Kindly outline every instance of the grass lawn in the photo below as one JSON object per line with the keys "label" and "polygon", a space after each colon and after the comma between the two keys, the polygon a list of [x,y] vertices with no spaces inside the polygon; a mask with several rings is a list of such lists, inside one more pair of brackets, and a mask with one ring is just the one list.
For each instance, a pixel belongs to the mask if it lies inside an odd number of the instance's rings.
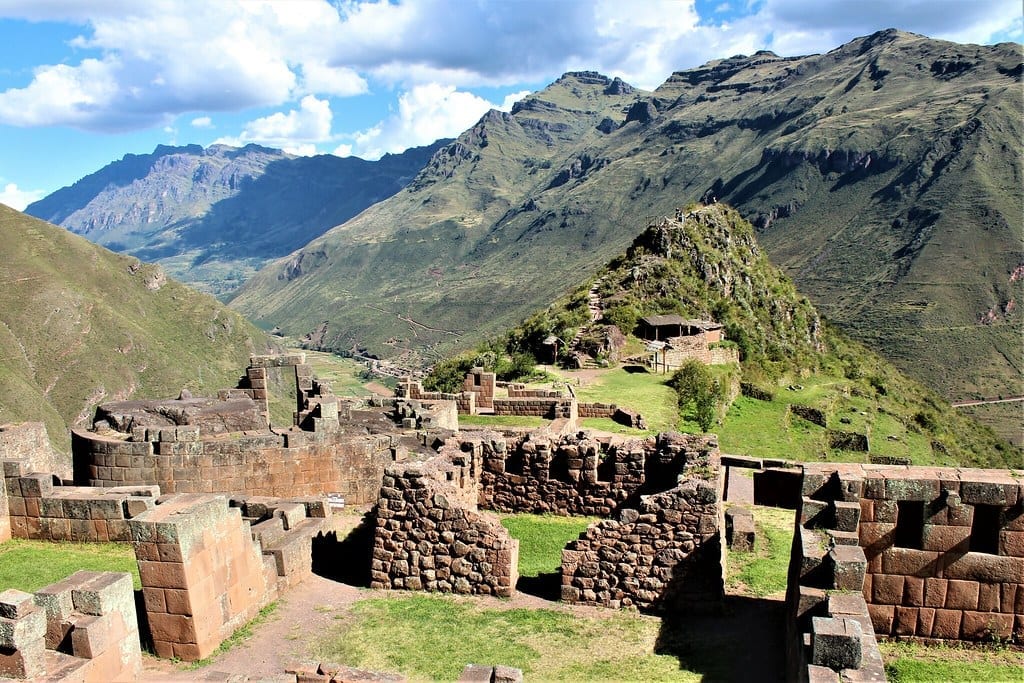
{"label": "grass lawn", "polygon": [[[635,372],[628,372],[623,368],[614,368],[596,377],[593,381],[576,389],[577,398],[583,402],[611,403],[639,411],[644,418],[650,431],[654,432],[675,430],[679,421],[676,393],[664,383],[670,375],[653,374],[635,366],[631,366],[631,370],[640,370]],[[571,380],[573,373],[567,372],[563,375]]]}
{"label": "grass lawn", "polygon": [[365,386],[364,382],[359,375],[365,368],[362,364],[352,359],[339,356],[331,353],[300,349],[288,349],[292,353],[305,353],[307,361],[313,368],[315,376],[319,379],[329,383],[334,394],[338,396],[367,396],[373,394]]}
{"label": "grass lawn", "polygon": [[887,677],[894,683],[946,681],[985,681],[991,683],[1018,683],[1024,679],[1024,655],[1021,651],[998,647],[981,649],[955,646],[925,646],[902,642],[880,642],[880,647],[885,663]]}
{"label": "grass lawn", "polygon": [[790,510],[760,506],[753,506],[756,534],[755,549],[749,552],[729,550],[727,562],[727,583],[731,591],[761,597],[783,595],[786,589],[790,550],[793,536],[794,512]]}
{"label": "grass lawn", "polygon": [[561,551],[571,541],[576,539],[591,524],[600,520],[595,517],[563,517],[547,515],[515,514],[502,517],[501,523],[512,536],[520,541],[519,576],[530,577],[559,571],[561,560]]}
{"label": "grass lawn", "polygon": [[134,550],[130,544],[100,543],[57,543],[41,541],[13,539],[0,544],[0,590],[13,588],[28,592],[32,592],[63,579],[76,571],[83,570],[128,572],[132,574],[134,587],[141,588]]}
{"label": "grass lawn", "polygon": [[700,681],[701,675],[681,670],[676,657],[653,654],[661,623],[659,618],[612,610],[598,616],[584,616],[557,609],[529,609],[505,607],[496,602],[446,596],[396,593],[357,602],[348,614],[340,615],[338,626],[319,641],[317,655],[324,660],[371,669],[400,672],[413,681],[457,680],[466,663],[501,664],[522,669],[527,680],[571,681]]}
{"label": "grass lawn", "polygon": [[533,428],[542,427],[550,421],[540,417],[528,416],[503,415],[499,416],[493,415],[459,415],[458,418],[460,426],[482,426],[505,427],[529,427]]}

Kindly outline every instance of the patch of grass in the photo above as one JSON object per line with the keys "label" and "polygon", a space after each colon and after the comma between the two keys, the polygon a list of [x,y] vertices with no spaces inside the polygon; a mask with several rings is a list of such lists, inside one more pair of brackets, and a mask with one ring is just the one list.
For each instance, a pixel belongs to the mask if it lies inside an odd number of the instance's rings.
{"label": "patch of grass", "polygon": [[502,415],[500,416],[494,415],[459,415],[459,425],[506,427],[541,427],[551,421],[539,417],[529,416]]}
{"label": "patch of grass", "polygon": [[[629,371],[621,367],[612,369],[597,376],[592,383],[582,386],[575,391],[580,402],[610,403],[638,411],[645,419],[649,430],[653,432],[676,430],[679,419],[675,392],[665,384],[668,375],[654,374],[636,366],[631,366]],[[567,373],[566,377],[571,377],[572,373]]]}
{"label": "patch of grass", "polygon": [[952,645],[925,646],[904,642],[885,641],[879,644],[885,663],[886,675],[895,683],[945,681],[961,681],[1020,682],[1024,677],[1024,652],[1003,647],[977,648]]}
{"label": "patch of grass", "polygon": [[559,571],[561,563],[561,551],[571,541],[576,539],[589,525],[599,520],[595,517],[563,517],[546,515],[516,514],[502,517],[501,522],[513,537],[520,541],[519,567],[519,576],[531,577]]}
{"label": "patch of grass", "polygon": [[753,506],[756,531],[755,549],[747,552],[729,550],[727,583],[740,593],[763,597],[784,592],[786,588],[790,552],[793,535],[794,513],[790,510],[760,506]]}
{"label": "patch of grass", "polygon": [[582,428],[598,430],[628,436],[633,436],[644,437],[649,435],[649,431],[625,426],[616,422],[610,418],[583,418],[579,421]]}
{"label": "patch of grass", "polygon": [[400,672],[411,680],[456,680],[466,663],[502,664],[522,669],[527,679],[554,681],[604,680],[613,681],[701,680],[697,675],[680,671],[676,657],[653,654],[660,624],[657,618],[613,611],[601,616],[583,616],[553,609],[488,608],[473,600],[454,597],[417,594],[392,594],[356,602],[348,618],[318,643],[317,657],[351,666]]}
{"label": "patch of grass", "polygon": [[367,396],[373,394],[366,387],[361,375],[365,371],[365,367],[360,363],[350,358],[345,358],[332,353],[314,351],[295,348],[288,351],[305,354],[307,361],[312,367],[317,378],[329,383],[333,392],[338,396]]}
{"label": "patch of grass", "polygon": [[137,562],[131,544],[103,543],[58,543],[43,541],[13,539],[0,544],[0,590],[15,589],[32,592],[61,580],[79,570],[126,572],[132,574],[134,589],[141,589]]}

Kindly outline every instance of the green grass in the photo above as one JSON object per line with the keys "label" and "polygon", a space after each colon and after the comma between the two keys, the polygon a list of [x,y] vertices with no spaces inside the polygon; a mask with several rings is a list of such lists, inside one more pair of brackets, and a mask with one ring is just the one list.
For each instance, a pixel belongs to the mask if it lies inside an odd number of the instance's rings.
{"label": "green grass", "polygon": [[755,549],[751,552],[729,551],[727,584],[735,591],[761,597],[782,593],[786,590],[790,550],[793,536],[794,514],[792,510],[755,506],[753,510],[756,529]]}
{"label": "green grass", "polygon": [[892,683],[908,683],[912,682],[929,683],[936,681],[985,681],[991,683],[1018,683],[1024,679],[1024,652],[1002,647],[984,648],[980,649],[953,645],[926,646],[903,642],[886,641],[879,644],[885,662],[886,674]]}
{"label": "green grass", "polygon": [[44,541],[13,539],[0,544],[0,591],[12,588],[28,592],[32,592],[61,580],[79,570],[127,572],[132,575],[134,588],[141,589],[137,563],[133,548],[128,544],[104,543],[56,543]]}
{"label": "green grass", "polygon": [[293,352],[305,354],[307,361],[312,367],[317,378],[329,383],[334,394],[338,396],[367,396],[371,394],[360,375],[365,369],[364,365],[352,359],[343,357],[330,353],[299,349],[289,349]]}
{"label": "green grass", "polygon": [[522,669],[527,680],[564,681],[652,681],[667,680],[700,681],[700,676],[680,670],[677,658],[653,654],[660,624],[657,618],[612,611],[596,616],[584,616],[559,610],[486,607],[479,601],[448,596],[395,594],[359,601],[317,645],[318,658],[368,669],[400,672],[413,681],[456,680],[466,664],[506,665]]}
{"label": "green grass", "polygon": [[459,415],[459,425],[506,427],[531,427],[531,428],[542,427],[551,421],[539,417],[527,416],[503,415],[499,416],[493,415]]}
{"label": "green grass", "polygon": [[[592,383],[582,386],[575,391],[580,402],[611,403],[639,411],[644,418],[650,431],[654,432],[672,430],[676,429],[679,419],[675,392],[665,384],[668,375],[654,374],[646,371],[636,372],[628,372],[621,367],[612,369],[598,376]],[[566,372],[565,376],[572,379],[572,372]]]}
{"label": "green grass", "polygon": [[529,577],[558,571],[561,564],[561,551],[570,541],[574,540],[591,524],[599,518],[585,517],[564,517],[545,515],[516,514],[502,517],[501,522],[513,537],[520,540],[519,575]]}

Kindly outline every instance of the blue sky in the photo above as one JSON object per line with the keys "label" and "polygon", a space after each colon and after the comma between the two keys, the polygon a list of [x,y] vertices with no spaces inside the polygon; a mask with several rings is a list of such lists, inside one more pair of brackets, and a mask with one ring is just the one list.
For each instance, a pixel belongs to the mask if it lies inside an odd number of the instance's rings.
{"label": "blue sky", "polygon": [[569,70],[596,70],[651,90],[676,70],[693,67],[711,59],[768,48],[783,56],[821,52],[888,26],[960,42],[989,43],[1023,39],[1020,0],[393,0],[389,3],[333,0],[0,0],[0,202],[19,208],[129,153],[149,153],[159,144],[258,143],[302,154],[328,153],[374,158],[462,132],[490,108],[506,108],[528,91],[537,90]]}

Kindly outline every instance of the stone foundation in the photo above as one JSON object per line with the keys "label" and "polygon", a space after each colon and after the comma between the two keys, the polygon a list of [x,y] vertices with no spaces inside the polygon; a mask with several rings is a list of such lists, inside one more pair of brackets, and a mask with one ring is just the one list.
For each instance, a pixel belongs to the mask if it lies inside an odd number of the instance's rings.
{"label": "stone foundation", "polygon": [[70,479],[72,475],[71,462],[67,456],[59,454],[52,446],[43,423],[35,422],[27,422],[18,424],[0,424],[0,460],[22,460],[28,472],[53,472],[63,479]]}

